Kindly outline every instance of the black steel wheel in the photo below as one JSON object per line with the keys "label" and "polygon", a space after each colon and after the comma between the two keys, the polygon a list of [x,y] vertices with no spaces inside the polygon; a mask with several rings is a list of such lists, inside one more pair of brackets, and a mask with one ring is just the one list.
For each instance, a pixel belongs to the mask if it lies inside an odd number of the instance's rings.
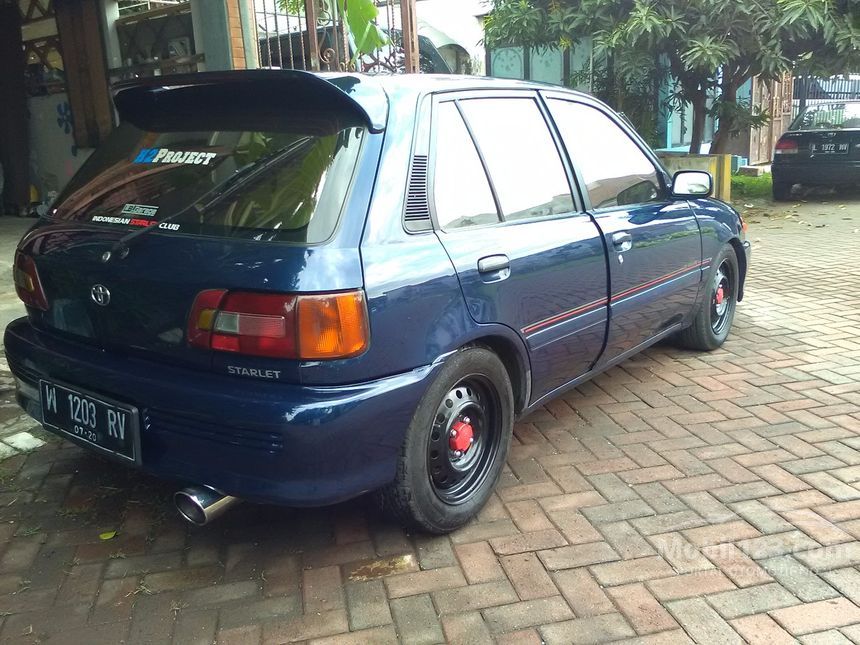
{"label": "black steel wheel", "polygon": [[678,343],[687,348],[705,351],[715,350],[724,343],[731,329],[736,308],[739,289],[739,274],[737,257],[733,247],[727,244],[714,260],[707,282],[703,300],[701,301],[689,327],[677,334]]}
{"label": "black steel wheel", "polygon": [[459,504],[467,500],[479,489],[486,479],[501,440],[502,430],[500,423],[502,416],[499,396],[494,387],[483,375],[473,374],[462,379],[444,396],[437,409],[432,429],[428,437],[427,467],[431,485],[436,495],[446,504]]}
{"label": "black steel wheel", "polygon": [[498,356],[485,347],[467,347],[448,358],[422,399],[407,430],[394,482],[376,492],[376,499],[385,513],[414,528],[437,534],[451,531],[464,525],[482,508],[491,495],[504,465],[512,434],[514,411],[513,394],[510,376]]}
{"label": "black steel wheel", "polygon": [[726,335],[733,319],[736,302],[735,288],[738,282],[734,274],[736,267],[728,259],[724,259],[716,270],[711,291],[711,325],[715,336],[720,337]]}

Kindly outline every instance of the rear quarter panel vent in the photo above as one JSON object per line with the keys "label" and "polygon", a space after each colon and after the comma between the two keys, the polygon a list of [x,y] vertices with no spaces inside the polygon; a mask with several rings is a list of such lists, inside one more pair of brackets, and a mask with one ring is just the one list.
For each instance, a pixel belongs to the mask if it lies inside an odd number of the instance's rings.
{"label": "rear quarter panel vent", "polygon": [[428,155],[415,155],[412,160],[404,218],[404,224],[407,231],[412,232],[419,232],[432,230],[432,223],[430,213],[428,195]]}

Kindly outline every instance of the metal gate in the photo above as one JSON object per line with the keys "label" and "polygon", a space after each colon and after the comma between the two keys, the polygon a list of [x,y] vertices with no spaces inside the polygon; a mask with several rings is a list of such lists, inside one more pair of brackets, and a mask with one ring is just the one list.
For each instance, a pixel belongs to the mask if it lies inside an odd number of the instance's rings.
{"label": "metal gate", "polygon": [[844,74],[830,77],[797,76],[794,80],[793,115],[796,116],[806,105],[837,100],[860,100],[860,74]]}
{"label": "metal gate", "polygon": [[387,0],[377,4],[378,14],[375,23],[386,42],[371,51],[359,51],[356,38],[350,31],[348,22],[343,10],[346,5],[338,0],[254,0],[260,66],[264,68],[297,69],[312,71],[356,71],[372,73],[409,73],[419,71],[420,62],[415,5],[415,0]]}

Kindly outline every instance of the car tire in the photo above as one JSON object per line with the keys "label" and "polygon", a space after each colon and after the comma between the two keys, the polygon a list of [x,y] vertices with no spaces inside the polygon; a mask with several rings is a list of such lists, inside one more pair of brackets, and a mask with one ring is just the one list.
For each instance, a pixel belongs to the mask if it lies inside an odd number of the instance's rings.
{"label": "car tire", "polygon": [[772,195],[774,201],[789,201],[791,198],[793,184],[788,182],[774,180],[772,182]]}
{"label": "car tire", "polygon": [[412,528],[434,534],[443,534],[461,527],[477,514],[491,496],[504,466],[511,440],[514,417],[514,402],[510,376],[498,356],[484,347],[469,346],[450,356],[420,402],[407,431],[398,462],[395,481],[375,493],[376,500],[383,513]]}
{"label": "car tire", "polygon": [[719,253],[712,264],[706,283],[707,292],[701,302],[691,325],[678,334],[679,344],[686,348],[704,351],[709,351],[719,348],[725,341],[731,329],[736,308],[739,289],[739,267],[736,252],[728,243]]}

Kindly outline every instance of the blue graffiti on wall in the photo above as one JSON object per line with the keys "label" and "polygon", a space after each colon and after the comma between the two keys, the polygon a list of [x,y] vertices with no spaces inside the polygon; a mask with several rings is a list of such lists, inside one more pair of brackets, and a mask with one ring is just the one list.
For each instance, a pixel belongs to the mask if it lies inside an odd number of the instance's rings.
{"label": "blue graffiti on wall", "polygon": [[56,109],[58,114],[57,122],[59,127],[67,134],[71,133],[72,127],[72,116],[69,102],[65,101],[58,104]]}
{"label": "blue graffiti on wall", "polygon": [[[73,125],[71,109],[68,101],[63,102],[58,104],[56,109],[58,114],[57,121],[59,128],[63,130],[66,135],[71,134]],[[71,147],[71,154],[76,157],[78,153],[78,147],[73,143]]]}

